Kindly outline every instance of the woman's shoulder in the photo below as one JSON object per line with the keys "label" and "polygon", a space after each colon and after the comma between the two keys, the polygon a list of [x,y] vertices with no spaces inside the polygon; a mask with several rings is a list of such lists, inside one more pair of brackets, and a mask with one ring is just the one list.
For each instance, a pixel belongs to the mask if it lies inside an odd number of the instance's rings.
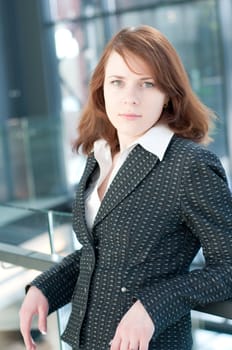
{"label": "woman's shoulder", "polygon": [[180,157],[186,157],[186,155],[188,159],[195,159],[195,158],[205,160],[209,159],[214,160],[218,160],[218,159],[217,155],[213,152],[206,146],[185,138],[174,135],[172,140],[170,144],[170,150],[175,153]]}
{"label": "woman's shoulder", "polygon": [[203,172],[208,172],[208,171],[216,173],[222,177],[226,179],[225,170],[218,156],[208,148],[205,146],[184,138],[175,135],[172,140],[172,142],[170,145],[170,153],[169,157],[172,158],[174,163],[176,164],[178,163],[182,165],[182,169],[188,172],[192,172],[197,175]]}

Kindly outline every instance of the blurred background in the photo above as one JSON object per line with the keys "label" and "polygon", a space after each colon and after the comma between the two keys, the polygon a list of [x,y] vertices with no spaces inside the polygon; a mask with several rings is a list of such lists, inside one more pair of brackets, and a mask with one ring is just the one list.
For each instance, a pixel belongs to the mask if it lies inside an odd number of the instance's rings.
{"label": "blurred background", "polygon": [[[224,166],[230,185],[232,181],[232,93],[232,0],[49,0],[0,0],[0,205],[0,300],[1,319],[0,324],[0,349],[23,349],[22,341],[18,331],[18,311],[24,292],[24,285],[43,268],[40,259],[36,268],[31,269],[30,262],[22,262],[23,257],[30,255],[27,251],[37,251],[42,254],[52,254],[51,263],[77,246],[71,227],[71,207],[75,189],[82,173],[85,160],[72,151],[72,143],[76,136],[76,129],[79,114],[86,99],[89,79],[103,49],[107,41],[122,27],[146,24],[156,27],[165,34],[177,50],[187,70],[192,87],[201,100],[216,112],[218,119],[212,135],[214,142],[207,146],[218,155]],[[232,324],[230,320],[193,311],[194,341],[194,350],[232,349]],[[66,349],[65,345],[58,341],[58,333],[64,325],[68,310],[64,310],[63,314],[51,318],[51,331],[52,337],[42,338],[34,331],[42,349]]]}

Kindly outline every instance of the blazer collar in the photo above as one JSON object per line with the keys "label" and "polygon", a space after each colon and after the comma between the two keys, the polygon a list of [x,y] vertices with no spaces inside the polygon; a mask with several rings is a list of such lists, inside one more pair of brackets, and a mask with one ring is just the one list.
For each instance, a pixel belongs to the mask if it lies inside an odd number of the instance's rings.
{"label": "blazer collar", "polygon": [[127,196],[131,193],[134,189],[147,175],[155,165],[158,159],[158,157],[142,148],[140,145],[137,145],[131,152],[117,173],[103,199],[100,207],[94,222],[94,226],[96,225],[102,220]]}

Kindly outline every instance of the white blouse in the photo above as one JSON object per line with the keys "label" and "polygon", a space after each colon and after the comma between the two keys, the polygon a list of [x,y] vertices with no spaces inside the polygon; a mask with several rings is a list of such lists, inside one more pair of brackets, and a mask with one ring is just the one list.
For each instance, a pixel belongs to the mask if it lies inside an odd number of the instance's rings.
{"label": "white blouse", "polygon": [[[86,192],[85,201],[85,210],[87,226],[90,230],[94,224],[94,220],[101,204],[101,202],[98,193],[98,189],[109,173],[112,166],[112,159],[110,147],[108,143],[103,139],[101,139],[94,142],[94,155],[98,163],[99,167],[93,175],[89,186]],[[162,161],[166,150],[174,132],[164,124],[158,123],[152,128],[148,130],[145,134],[140,137],[124,150],[120,152],[118,159],[108,181],[107,187],[105,191],[105,194],[121,166],[125,161],[129,154],[136,145],[140,144],[143,148],[157,156]]]}

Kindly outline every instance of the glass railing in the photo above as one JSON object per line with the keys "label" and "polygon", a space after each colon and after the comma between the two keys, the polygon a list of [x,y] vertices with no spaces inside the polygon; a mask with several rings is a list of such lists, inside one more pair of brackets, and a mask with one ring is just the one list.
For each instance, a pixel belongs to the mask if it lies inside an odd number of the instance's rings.
{"label": "glass railing", "polygon": [[[0,340],[1,348],[8,349],[25,349],[19,330],[19,325],[18,312],[24,296],[25,285],[27,284],[42,271],[50,267],[70,252],[79,247],[72,230],[70,213],[66,213],[17,207],[9,205],[0,205],[0,301],[1,299],[0,308],[1,315],[0,322]],[[62,350],[70,348],[61,341],[59,335],[65,327],[69,313],[69,306],[66,306],[48,318],[48,334],[45,338],[37,331],[35,319],[32,332],[36,340],[44,345],[47,350],[62,349]]]}
{"label": "glass railing", "polygon": [[[72,231],[71,218],[71,214],[47,210],[41,210],[18,207],[10,205],[0,205],[0,212],[0,310],[1,314],[0,323],[0,340],[1,348],[9,349],[25,350],[19,330],[19,325],[18,312],[24,296],[24,291],[25,285],[41,272],[56,263],[66,255],[75,249],[80,249],[80,245]],[[217,350],[220,348],[224,350],[231,350],[232,338],[232,303],[223,305],[219,304],[216,309],[209,310],[209,313],[196,311],[192,311],[192,317],[194,345],[193,350]],[[45,337],[38,332],[35,319],[32,332],[36,341],[40,343],[41,349],[51,350],[58,349],[63,350],[70,349],[69,346],[60,340],[60,335],[65,327],[70,311],[70,304],[48,317],[48,333]],[[219,317],[220,314],[225,316]],[[216,315],[212,314],[216,311]]]}

